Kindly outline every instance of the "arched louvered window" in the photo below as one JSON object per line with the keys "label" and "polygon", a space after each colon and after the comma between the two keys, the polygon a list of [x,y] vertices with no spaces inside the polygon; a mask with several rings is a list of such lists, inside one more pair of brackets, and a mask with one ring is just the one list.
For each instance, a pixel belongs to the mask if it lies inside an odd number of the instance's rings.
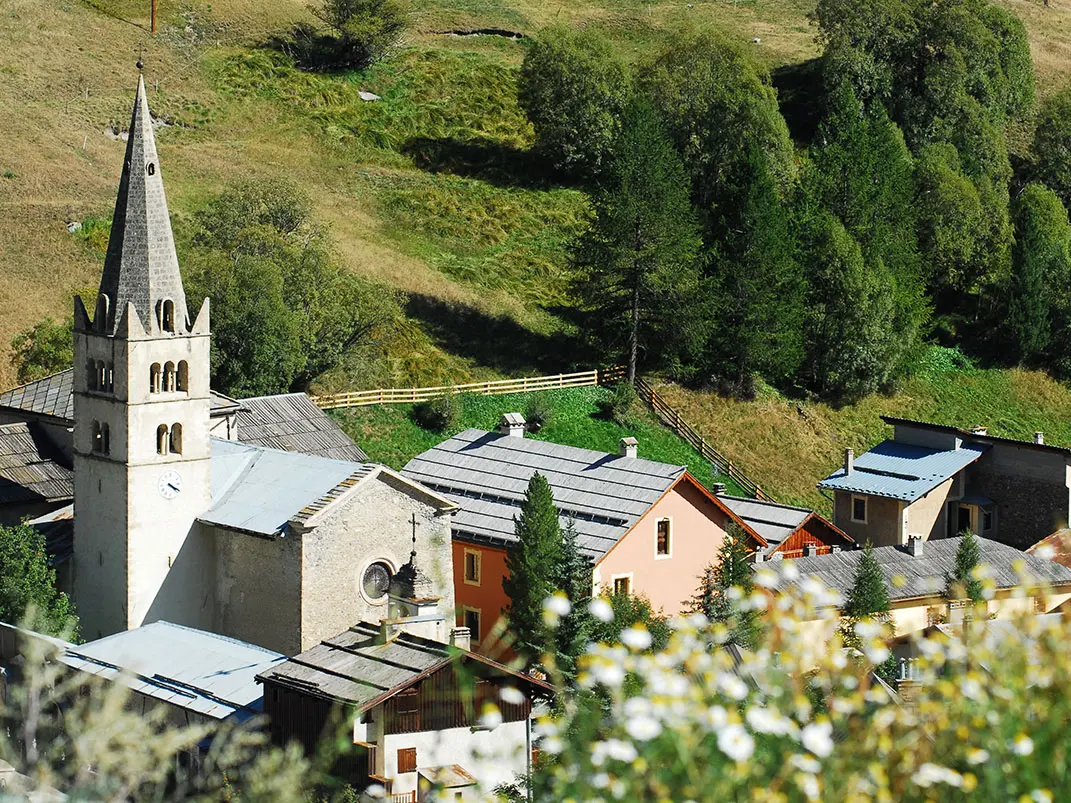
{"label": "arched louvered window", "polygon": [[97,389],[97,370],[95,361],[91,359],[87,363],[87,389],[92,391]]}
{"label": "arched louvered window", "polygon": [[176,378],[175,366],[173,362],[168,362],[164,365],[163,374],[163,383],[165,392],[175,392]]}
{"label": "arched louvered window", "polygon": [[150,393],[157,393],[161,392],[161,375],[162,371],[160,363],[153,363],[150,368]]}
{"label": "arched louvered window", "polygon": [[157,430],[157,454],[164,455],[168,454],[169,440],[169,434],[168,427],[162,423]]}
{"label": "arched louvered window", "polygon": [[182,454],[182,426],[179,422],[172,425],[170,430],[169,447],[170,452],[174,454]]}
{"label": "arched louvered window", "polygon": [[188,392],[189,369],[187,361],[183,360],[178,362],[177,371],[177,380],[176,389],[180,392]]}
{"label": "arched louvered window", "polygon": [[161,328],[165,331],[175,333],[175,306],[173,300],[169,299],[164,299],[162,306],[162,313]]}
{"label": "arched louvered window", "polygon": [[100,427],[101,453],[106,455],[110,454],[110,429],[108,423],[103,423]]}

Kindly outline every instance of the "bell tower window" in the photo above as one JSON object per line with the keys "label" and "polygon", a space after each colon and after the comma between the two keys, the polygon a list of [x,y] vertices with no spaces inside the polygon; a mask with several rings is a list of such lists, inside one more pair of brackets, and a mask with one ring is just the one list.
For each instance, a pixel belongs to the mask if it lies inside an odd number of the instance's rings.
{"label": "bell tower window", "polygon": [[169,443],[168,445],[170,453],[177,454],[182,454],[182,425],[179,423],[174,423],[170,430]]}
{"label": "bell tower window", "polygon": [[92,391],[97,389],[97,370],[95,361],[91,359],[87,361],[87,389]]}
{"label": "bell tower window", "polygon": [[150,368],[150,393],[157,393],[161,392],[161,365],[158,363],[153,363]]}
{"label": "bell tower window", "polygon": [[188,392],[189,369],[187,361],[183,360],[178,363],[177,370],[177,382],[176,387],[179,392]]}
{"label": "bell tower window", "polygon": [[174,392],[176,379],[174,363],[168,362],[164,365],[163,376],[164,392]]}
{"label": "bell tower window", "polygon": [[168,426],[161,424],[157,429],[157,454],[164,455],[168,454],[169,442],[169,435]]}
{"label": "bell tower window", "polygon": [[173,299],[164,299],[160,305],[160,326],[163,331],[175,333],[175,308]]}
{"label": "bell tower window", "polygon": [[92,438],[93,436],[92,450],[94,453],[106,455],[110,453],[110,439],[109,424],[94,421],[92,425]]}
{"label": "bell tower window", "polygon": [[102,332],[106,329],[110,300],[106,294],[100,293],[97,298],[93,324],[95,329]]}

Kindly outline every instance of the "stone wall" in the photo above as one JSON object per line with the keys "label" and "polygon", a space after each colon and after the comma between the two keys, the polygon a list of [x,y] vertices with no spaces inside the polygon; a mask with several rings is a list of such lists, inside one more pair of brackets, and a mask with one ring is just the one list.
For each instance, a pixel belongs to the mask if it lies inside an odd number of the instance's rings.
{"label": "stone wall", "polygon": [[985,535],[992,539],[1022,549],[1029,547],[1059,529],[1067,527],[1067,518],[1069,491],[1065,485],[1054,482],[1044,482],[1038,479],[979,470],[975,473],[971,491],[985,495],[996,503],[996,526],[994,531]]}
{"label": "stone wall", "polygon": [[867,496],[867,523],[853,522],[851,517],[852,493],[838,491],[835,495],[834,512],[834,524],[860,544],[864,544],[868,541],[874,546],[899,545],[902,515],[900,503],[896,500],[873,496]]}

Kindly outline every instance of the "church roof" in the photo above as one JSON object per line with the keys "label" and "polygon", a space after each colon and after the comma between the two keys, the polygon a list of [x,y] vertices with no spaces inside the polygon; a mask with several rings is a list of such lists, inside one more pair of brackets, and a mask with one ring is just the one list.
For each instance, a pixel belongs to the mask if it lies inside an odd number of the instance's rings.
{"label": "church roof", "polygon": [[184,331],[189,319],[175,247],[143,77],[139,76],[126,149],[99,293],[109,298],[107,322],[94,324],[100,330],[114,335],[128,303],[132,303],[146,329],[155,317],[154,308],[157,302],[169,299],[174,303],[175,327]]}
{"label": "church roof", "polygon": [[[72,424],[74,411],[73,398],[73,369],[69,368],[52,375],[0,393],[0,408],[7,408],[31,414],[59,419],[61,423]],[[240,403],[222,394],[211,391],[211,415],[215,417],[236,411],[240,407]]]}
{"label": "church roof", "polygon": [[34,424],[22,422],[0,425],[0,505],[39,502],[56,502],[73,499],[73,474],[51,442]]}
{"label": "church roof", "polygon": [[58,566],[73,557],[74,529],[74,504],[70,503],[58,509],[26,522],[40,532],[45,538],[46,549],[51,565]]}
{"label": "church roof", "polygon": [[242,399],[236,418],[238,440],[243,443],[349,461],[365,462],[369,457],[349,437],[328,414],[315,405],[305,393],[290,393],[277,395]]}

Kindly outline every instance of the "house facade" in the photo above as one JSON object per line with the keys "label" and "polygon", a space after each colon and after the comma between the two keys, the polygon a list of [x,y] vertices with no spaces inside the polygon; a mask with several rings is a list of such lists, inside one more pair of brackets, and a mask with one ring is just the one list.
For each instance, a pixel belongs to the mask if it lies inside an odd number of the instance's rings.
{"label": "house facade", "polygon": [[927,540],[952,537],[968,529],[980,536],[1024,549],[1066,525],[1071,513],[1071,449],[1044,444],[1042,433],[1036,433],[1033,443],[991,436],[981,427],[971,431],[940,425],[883,417],[894,429],[893,437],[858,457],[847,449],[844,465],[817,486],[834,494],[834,524],[855,540],[880,545],[906,545],[912,536]]}
{"label": "house facade", "polygon": [[617,455],[539,441],[525,436],[524,418],[515,412],[504,416],[498,433],[469,429],[412,459],[402,473],[454,501],[460,508],[452,521],[454,589],[459,624],[471,629],[473,643],[493,653],[503,628],[501,617],[509,602],[502,587],[508,547],[514,540],[514,521],[532,475],[537,471],[548,478],[564,527],[571,522],[577,531],[579,548],[592,563],[595,593],[639,593],[649,598],[653,607],[671,615],[678,613],[695,590],[701,570],[715,558],[732,521],[746,533],[752,548],[770,556],[782,549],[797,550],[808,544],[817,552],[851,544],[846,535],[809,511],[711,493],[683,467],[642,459],[635,439],[623,439]]}
{"label": "house facade", "polygon": [[337,733],[352,734],[353,749],[340,755],[336,771],[360,789],[376,782],[384,787],[388,800],[422,801],[435,790],[438,799],[482,801],[497,784],[512,782],[530,772],[532,748],[531,720],[533,700],[551,693],[550,686],[466,650],[393,629],[387,621],[379,625],[363,622],[260,674],[273,739],[280,745],[295,740],[311,752]]}

